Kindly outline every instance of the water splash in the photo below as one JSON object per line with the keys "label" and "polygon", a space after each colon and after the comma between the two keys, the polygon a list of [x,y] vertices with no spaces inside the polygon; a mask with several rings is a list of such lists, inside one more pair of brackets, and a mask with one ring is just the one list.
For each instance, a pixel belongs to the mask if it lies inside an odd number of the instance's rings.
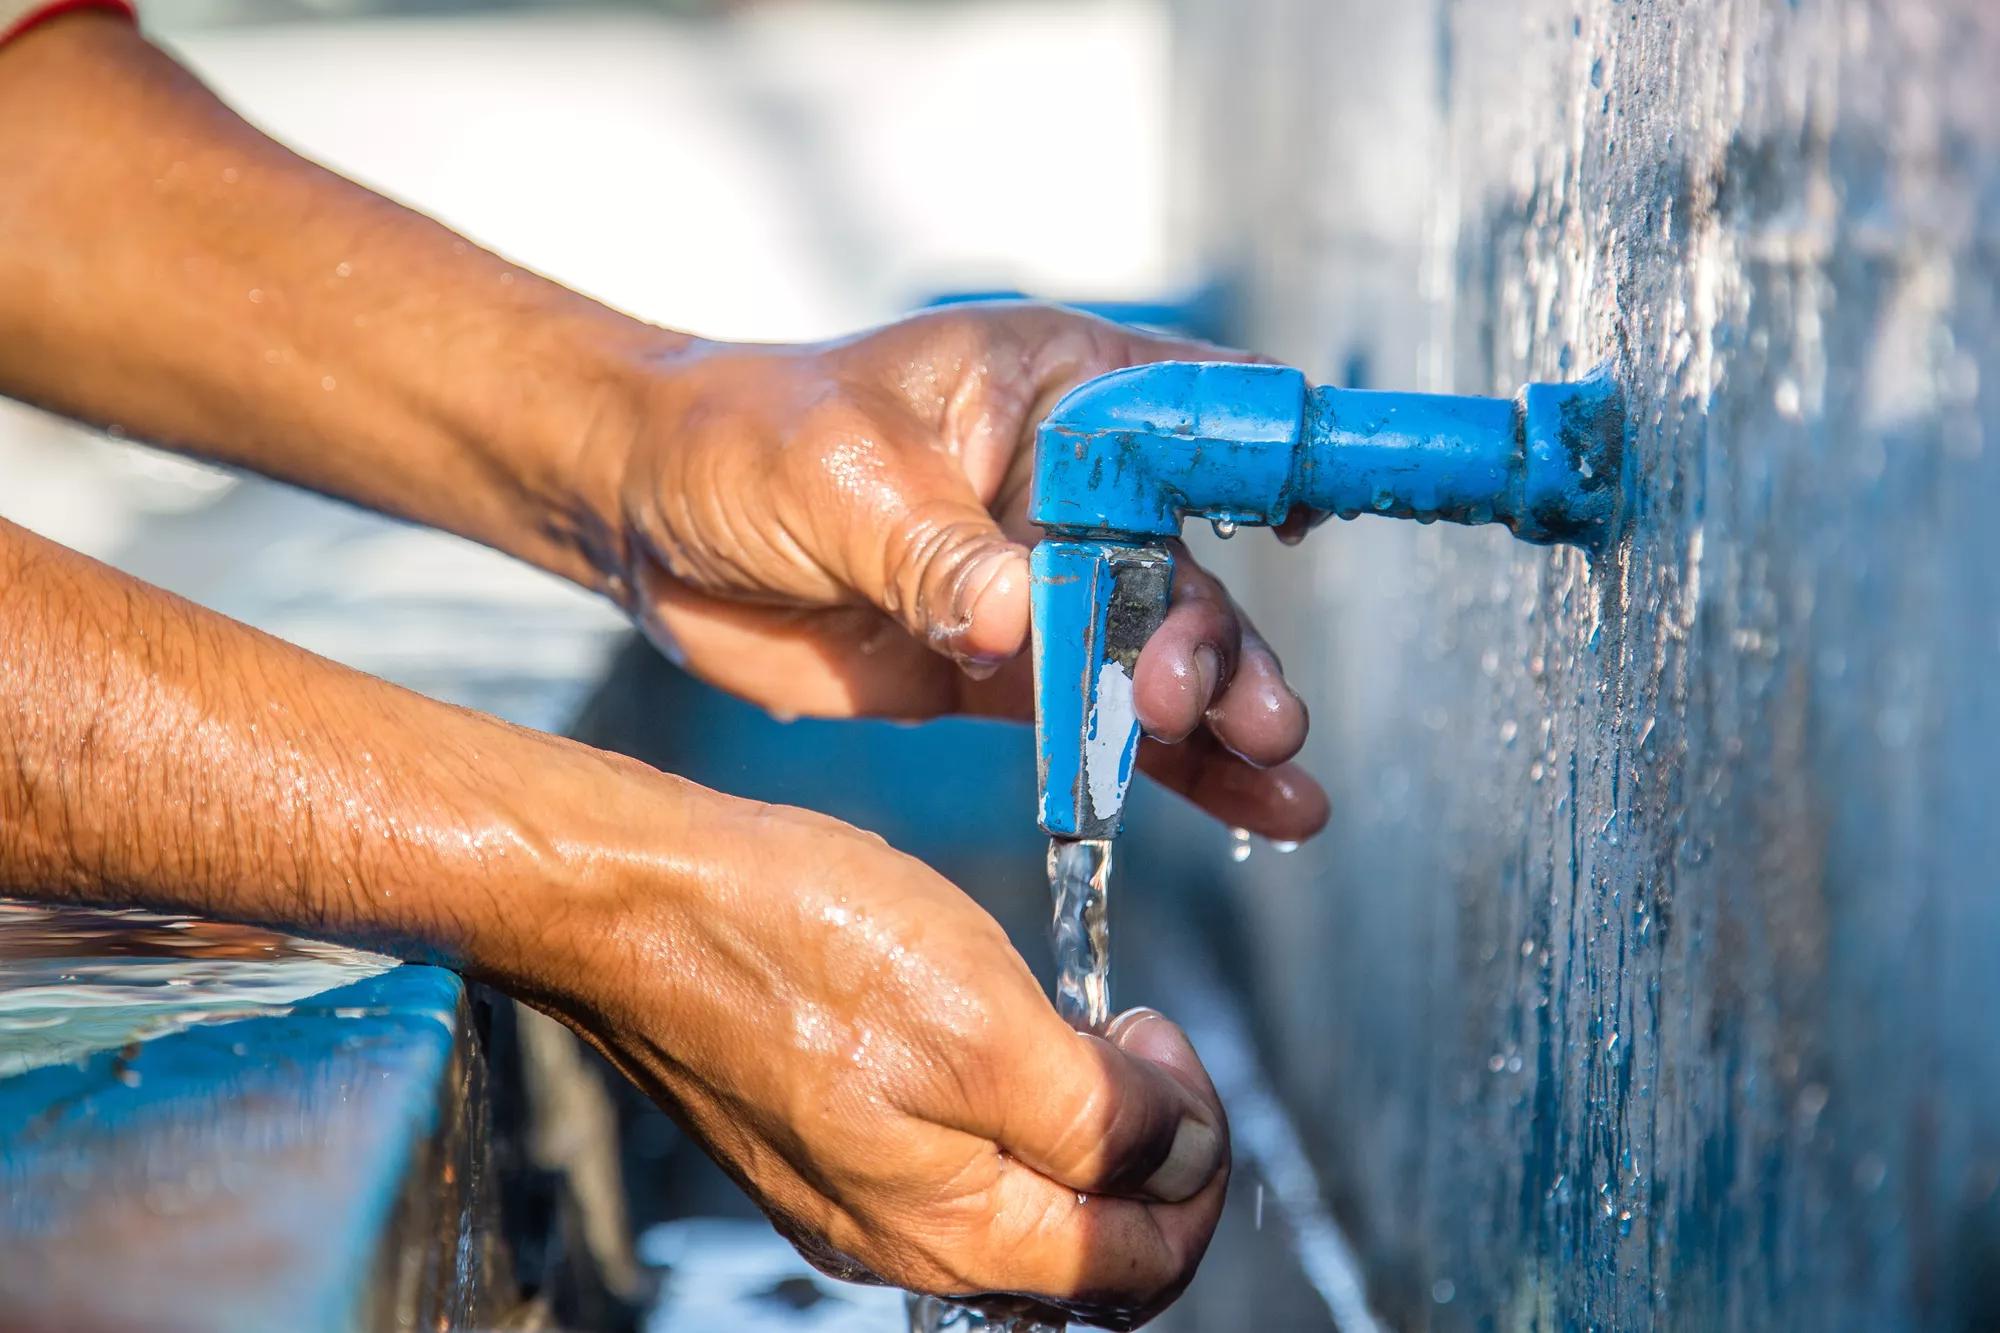
{"label": "water splash", "polygon": [[1045,1324],[1029,1318],[1005,1315],[990,1315],[942,1298],[912,1294],[907,1303],[908,1333],[1063,1333],[1062,1326]]}

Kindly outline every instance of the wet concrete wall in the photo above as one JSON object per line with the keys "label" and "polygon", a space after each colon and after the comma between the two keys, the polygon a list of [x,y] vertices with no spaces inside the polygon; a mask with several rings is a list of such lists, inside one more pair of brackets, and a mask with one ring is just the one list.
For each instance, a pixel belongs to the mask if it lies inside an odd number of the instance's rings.
{"label": "wet concrete wall", "polygon": [[1241,959],[1277,1069],[1366,1264],[1375,1302],[1397,1326],[1442,1328],[1936,1329],[2000,1327],[2000,758],[2000,7],[1987,0],[1434,0],[1181,0],[1179,104],[1189,248],[1238,286],[1237,336],[1340,382],[1491,393],[1615,360],[1633,404],[1641,509],[1626,543],[1604,559],[1517,546],[1503,533],[1363,520],[1322,530],[1308,551],[1229,550],[1316,713],[1312,760],[1335,789],[1334,828],[1296,858],[1254,857],[1233,896]]}

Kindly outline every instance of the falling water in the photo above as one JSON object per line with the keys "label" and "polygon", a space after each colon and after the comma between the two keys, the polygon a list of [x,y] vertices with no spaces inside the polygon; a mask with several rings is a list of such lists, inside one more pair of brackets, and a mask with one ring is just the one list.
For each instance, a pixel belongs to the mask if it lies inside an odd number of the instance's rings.
{"label": "falling water", "polygon": [[909,1333],[1062,1333],[1063,1325],[1050,1325],[1028,1317],[988,1314],[947,1300],[912,1293],[907,1304]]}
{"label": "falling water", "polygon": [[1112,864],[1112,843],[1108,840],[1072,841],[1051,838],[1047,867],[1053,903],[1052,933],[1056,966],[1057,1009],[1063,1018],[1080,1031],[1101,1032],[1110,1019],[1110,965],[1108,927],[1108,886]]}
{"label": "falling water", "polygon": [[[1110,1019],[1110,966],[1108,924],[1108,888],[1112,865],[1111,841],[1051,839],[1046,865],[1052,898],[1052,934],[1056,968],[1056,1005],[1062,1017],[1080,1031],[1101,1032]],[[912,1294],[907,1303],[910,1333],[1061,1333],[1061,1327],[1026,1317],[988,1314],[944,1300]]]}

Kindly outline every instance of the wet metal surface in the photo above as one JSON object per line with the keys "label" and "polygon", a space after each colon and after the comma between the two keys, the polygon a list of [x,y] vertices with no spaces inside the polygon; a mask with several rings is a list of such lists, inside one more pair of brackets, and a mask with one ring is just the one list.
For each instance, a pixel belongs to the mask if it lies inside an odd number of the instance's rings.
{"label": "wet metal surface", "polygon": [[0,905],[0,1325],[10,1330],[346,1330],[490,1314],[483,1214],[489,1205],[479,1168],[479,1063],[465,1040],[461,984],[452,974],[253,930],[141,913],[103,913]]}
{"label": "wet metal surface", "polygon": [[1275,1078],[1298,1116],[1383,1314],[1411,1328],[1955,1329],[2000,1322],[2000,1048],[1989,1031],[2000,988],[2000,829],[1990,798],[2000,759],[2000,581],[1990,518],[2000,504],[2000,101],[2000,10],[1983,0],[1661,4],[1186,0],[1181,86],[1201,238],[1217,271],[1242,275],[1240,339],[1345,383],[1482,392],[1612,359],[1629,398],[1638,502],[1628,541],[1602,556],[1526,550],[1493,533],[1360,525],[1321,531],[1304,552],[1225,550],[1314,712],[1311,762],[1333,785],[1334,826],[1296,859],[1262,858],[1229,913]]}

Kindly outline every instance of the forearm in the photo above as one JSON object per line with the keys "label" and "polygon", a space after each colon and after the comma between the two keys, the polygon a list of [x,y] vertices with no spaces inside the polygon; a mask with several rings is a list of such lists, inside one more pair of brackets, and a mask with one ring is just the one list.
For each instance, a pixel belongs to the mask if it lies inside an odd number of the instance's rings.
{"label": "forearm", "polygon": [[[0,522],[0,894],[203,913],[444,961],[528,989],[595,933],[596,914],[610,911],[620,891],[615,849],[634,825],[672,836],[707,792],[627,761],[435,702],[325,661]],[[662,894],[680,882],[668,866],[648,880]]]}
{"label": "forearm", "polygon": [[236,464],[466,535],[597,588],[619,561],[609,477],[590,457],[592,440],[627,409],[626,384],[685,340],[618,314],[479,249],[436,223],[299,158],[246,124],[124,22],[86,13],[52,23],[0,52],[0,391],[140,437]]}

